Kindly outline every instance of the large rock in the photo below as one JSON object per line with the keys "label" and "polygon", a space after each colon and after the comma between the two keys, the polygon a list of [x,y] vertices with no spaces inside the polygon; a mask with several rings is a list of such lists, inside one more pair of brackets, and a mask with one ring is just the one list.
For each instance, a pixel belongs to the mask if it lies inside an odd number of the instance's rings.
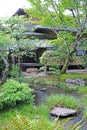
{"label": "large rock", "polygon": [[25,70],[27,71],[25,72],[30,73],[39,73],[39,69],[37,68],[29,68]]}
{"label": "large rock", "polygon": [[74,115],[76,114],[76,110],[71,109],[67,108],[58,107],[54,107],[51,111],[50,114],[53,116],[59,116],[63,117],[67,116]]}
{"label": "large rock", "polygon": [[66,81],[66,83],[71,84],[79,85],[80,86],[84,86],[85,85],[85,81],[84,80],[79,78],[75,79],[67,78]]}

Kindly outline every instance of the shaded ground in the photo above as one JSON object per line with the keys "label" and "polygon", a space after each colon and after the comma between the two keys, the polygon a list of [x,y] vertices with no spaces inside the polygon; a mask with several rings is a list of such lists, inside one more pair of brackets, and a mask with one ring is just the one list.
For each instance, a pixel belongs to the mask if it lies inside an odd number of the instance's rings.
{"label": "shaded ground", "polygon": [[81,70],[77,69],[73,69],[75,70],[67,70],[68,73],[87,73],[87,69],[79,69]]}
{"label": "shaded ground", "polygon": [[[46,73],[44,72],[40,72],[36,74],[37,73],[30,73],[22,72],[22,75],[26,78],[31,78],[33,76],[46,76]],[[75,73],[80,74],[78,73],[82,74],[80,73],[84,74],[87,74],[87,69],[79,69],[81,70],[77,69],[73,69],[75,70],[67,70],[67,73]],[[53,72],[48,71],[47,74],[52,74]]]}
{"label": "shaded ground", "polygon": [[36,74],[37,73],[32,73],[22,72],[22,75],[26,78],[31,78],[33,76],[46,76],[46,73],[45,72],[41,72]]}
{"label": "shaded ground", "polygon": [[87,73],[87,69],[75,69],[73,70],[67,70],[68,73]]}

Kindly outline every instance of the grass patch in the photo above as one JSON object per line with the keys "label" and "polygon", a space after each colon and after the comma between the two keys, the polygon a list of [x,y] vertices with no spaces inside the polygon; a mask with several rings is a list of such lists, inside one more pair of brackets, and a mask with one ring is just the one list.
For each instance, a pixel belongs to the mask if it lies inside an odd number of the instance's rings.
{"label": "grass patch", "polygon": [[15,80],[21,83],[21,82],[30,84],[30,83],[32,80],[32,78],[25,78],[24,76],[21,76],[13,78]]}
{"label": "grass patch", "polygon": [[78,73],[65,73],[67,74],[62,74],[59,76],[59,80],[62,82],[63,82],[68,78],[74,79],[79,78],[83,79],[83,80],[87,81],[87,74],[83,73],[85,74],[81,73],[77,74]]}
{"label": "grass patch", "polygon": [[54,75],[48,75],[46,76],[36,77],[32,77],[31,83],[35,83],[43,86],[44,85],[54,85],[58,83],[58,77]]}
{"label": "grass patch", "polygon": [[71,91],[77,92],[77,91],[79,87],[79,86],[74,85],[72,86],[67,86],[66,83],[62,82],[59,82],[57,86],[57,87],[66,91],[67,92],[73,92]]}
{"label": "grass patch", "polygon": [[49,108],[47,106],[43,104],[42,104],[38,106],[37,109],[37,113],[39,116],[43,116],[48,118],[48,116],[50,112]]}
{"label": "grass patch", "polygon": [[49,106],[47,107],[51,109],[52,107],[57,106],[61,106],[74,109],[78,109],[79,107],[79,105],[77,104],[79,104],[77,100],[72,96],[68,95],[60,94],[53,95],[53,93],[51,96],[46,99],[46,105]]}
{"label": "grass patch", "polygon": [[65,82],[67,78],[76,79],[76,78],[80,78],[86,81],[87,81],[87,74],[82,75],[84,74],[81,73],[79,74],[65,73],[67,74],[62,74],[56,75],[52,74],[51,76],[51,74],[46,76],[34,77],[33,77],[30,79],[31,83],[35,83],[43,86],[44,85],[58,85],[59,82]]}
{"label": "grass patch", "polygon": [[86,121],[87,119],[87,107],[85,107],[83,112],[83,116]]}
{"label": "grass patch", "polygon": [[3,126],[4,126],[10,121],[13,116],[16,116],[16,113],[19,113],[26,116],[30,119],[32,119],[36,114],[36,109],[33,105],[27,104],[22,104],[24,105],[19,105],[13,108],[8,109],[0,111],[0,127]]}
{"label": "grass patch", "polygon": [[81,94],[87,94],[87,86],[80,86],[78,90],[78,93]]}
{"label": "grass patch", "polygon": [[82,98],[82,103],[84,107],[87,107],[87,95],[83,95]]}
{"label": "grass patch", "polygon": [[86,121],[87,119],[87,95],[83,95],[82,97],[82,101],[83,111],[83,116]]}

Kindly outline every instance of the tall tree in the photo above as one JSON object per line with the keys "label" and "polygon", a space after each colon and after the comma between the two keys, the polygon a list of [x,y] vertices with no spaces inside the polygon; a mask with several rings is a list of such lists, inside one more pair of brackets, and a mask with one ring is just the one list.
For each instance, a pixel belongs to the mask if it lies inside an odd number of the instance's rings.
{"label": "tall tree", "polygon": [[[65,51],[66,57],[64,64],[62,68],[61,73],[65,73],[68,66],[70,62],[73,55],[82,44],[87,42],[87,38],[85,37],[87,33],[87,0],[39,0],[31,1],[33,0],[28,0],[31,4],[32,8],[31,8],[26,12],[29,12],[31,16],[37,16],[39,19],[39,23],[46,26],[51,26],[51,27],[55,26],[60,28],[60,30],[59,32],[56,28],[54,31],[58,32],[58,38],[53,41],[57,44],[61,43],[60,47],[61,46],[63,46],[62,51]],[[86,49],[87,47],[87,45],[85,44]]]}
{"label": "tall tree", "polygon": [[9,59],[13,57],[11,56],[19,56],[23,54],[21,53],[26,53],[26,49],[25,50],[24,52],[21,52],[21,47],[23,50],[23,48],[32,49],[33,46],[30,43],[30,39],[26,37],[25,33],[26,29],[27,20],[23,17],[19,17],[15,16],[16,17],[13,17],[9,19],[1,19],[0,22],[0,60],[2,60],[4,65],[4,69],[2,73],[2,77],[1,82],[2,83],[6,80],[9,70],[10,69],[11,69],[10,63]]}

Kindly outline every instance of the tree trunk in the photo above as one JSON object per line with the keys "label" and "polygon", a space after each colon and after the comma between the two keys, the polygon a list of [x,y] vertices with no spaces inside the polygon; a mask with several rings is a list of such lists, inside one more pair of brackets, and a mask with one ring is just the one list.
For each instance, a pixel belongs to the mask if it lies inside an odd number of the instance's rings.
{"label": "tree trunk", "polygon": [[5,68],[2,74],[2,78],[0,84],[4,83],[6,81],[9,70],[9,64],[7,59],[9,58],[6,59],[6,56],[5,58],[1,52],[0,51],[0,55],[4,63],[5,67]]}
{"label": "tree trunk", "polygon": [[67,55],[67,57],[63,66],[61,70],[62,75],[64,72],[65,74],[70,61],[70,55]]}
{"label": "tree trunk", "polygon": [[6,81],[8,74],[9,70],[9,66],[8,62],[5,62],[5,68],[3,72],[3,77],[2,75],[1,83],[4,83]]}

